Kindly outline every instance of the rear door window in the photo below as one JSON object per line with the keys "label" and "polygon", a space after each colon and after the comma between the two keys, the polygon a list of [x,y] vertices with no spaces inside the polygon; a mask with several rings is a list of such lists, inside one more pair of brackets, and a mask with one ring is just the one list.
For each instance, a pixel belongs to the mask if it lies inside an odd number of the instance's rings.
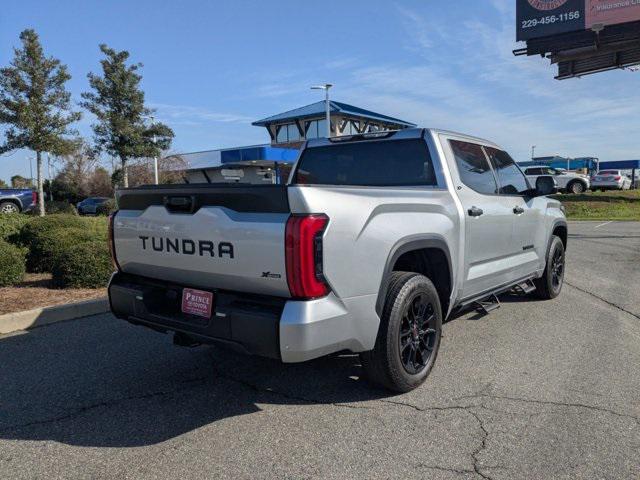
{"label": "rear door window", "polygon": [[509,195],[524,195],[530,188],[526,178],[507,152],[490,147],[484,147],[496,172],[500,186],[499,190],[500,194]]}
{"label": "rear door window", "polygon": [[454,156],[461,181],[470,188],[479,193],[488,194],[496,194],[498,190],[494,174],[484,153],[480,145],[456,140],[449,140]]}
{"label": "rear door window", "polygon": [[365,142],[355,142],[308,148],[303,153],[298,164],[293,183],[311,185],[379,186],[437,186],[434,168],[426,143],[421,139],[398,140]]}

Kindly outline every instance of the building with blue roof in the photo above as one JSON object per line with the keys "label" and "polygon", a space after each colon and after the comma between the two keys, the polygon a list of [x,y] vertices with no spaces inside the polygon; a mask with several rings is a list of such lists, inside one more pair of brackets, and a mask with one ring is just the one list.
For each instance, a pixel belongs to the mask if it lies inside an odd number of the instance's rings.
{"label": "building with blue roof", "polygon": [[[278,183],[289,173],[292,164],[296,161],[300,147],[306,140],[326,137],[326,101],[320,101],[253,122],[252,125],[266,128],[270,139],[270,144],[211,150],[170,155],[170,158],[178,160],[178,164],[185,165],[185,178],[190,183],[210,183],[236,181],[256,183]],[[351,135],[390,130],[397,130],[414,127],[413,123],[337,101],[330,101],[330,114],[331,136]]]}
{"label": "building with blue roof", "polygon": [[[272,145],[299,146],[303,141],[326,136],[326,101],[320,101],[256,121],[251,124],[255,126],[265,127],[269,134]],[[331,136],[352,135],[380,131],[397,130],[413,127],[417,126],[410,122],[337,101],[330,101],[329,105],[331,128]]]}

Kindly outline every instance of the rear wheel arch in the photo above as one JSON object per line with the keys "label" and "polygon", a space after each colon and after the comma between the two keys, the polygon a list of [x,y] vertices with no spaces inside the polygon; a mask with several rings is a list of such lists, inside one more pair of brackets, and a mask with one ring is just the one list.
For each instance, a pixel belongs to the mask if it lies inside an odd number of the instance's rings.
{"label": "rear wheel arch", "polygon": [[565,250],[565,252],[567,248],[568,234],[568,229],[566,224],[556,224],[553,229],[552,233],[552,237],[554,236],[558,236],[561,240],[563,244]]}
{"label": "rear wheel arch", "polygon": [[22,206],[20,202],[18,200],[10,198],[5,198],[7,199],[0,199],[0,205],[7,203],[15,205],[18,210],[18,212],[21,212],[22,210]]}
{"label": "rear wheel arch", "polygon": [[453,271],[449,249],[444,238],[435,237],[431,238],[412,239],[400,244],[391,252],[386,262],[376,304],[376,312],[381,316],[387,292],[390,287],[393,272],[398,271],[419,273],[430,279],[437,289],[444,317],[448,312],[453,284]]}

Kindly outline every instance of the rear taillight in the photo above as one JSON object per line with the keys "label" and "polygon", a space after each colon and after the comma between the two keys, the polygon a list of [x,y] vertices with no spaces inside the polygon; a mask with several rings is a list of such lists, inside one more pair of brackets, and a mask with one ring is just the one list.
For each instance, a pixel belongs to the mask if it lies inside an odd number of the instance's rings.
{"label": "rear taillight", "polygon": [[37,192],[33,191],[32,194],[32,204],[35,205],[38,203],[38,196]]}
{"label": "rear taillight", "polygon": [[323,214],[301,216],[295,215],[290,217],[286,225],[285,240],[286,265],[288,286],[292,297],[300,299],[310,299],[325,296],[330,292],[323,274],[323,250],[322,237],[329,220],[327,216]]}
{"label": "rear taillight", "polygon": [[615,176],[614,179],[615,181],[619,181],[621,178],[621,176]]}
{"label": "rear taillight", "polygon": [[108,216],[108,242],[110,254],[113,265],[117,270],[121,270],[117,260],[115,249],[114,232],[114,223],[116,212],[113,213]]}

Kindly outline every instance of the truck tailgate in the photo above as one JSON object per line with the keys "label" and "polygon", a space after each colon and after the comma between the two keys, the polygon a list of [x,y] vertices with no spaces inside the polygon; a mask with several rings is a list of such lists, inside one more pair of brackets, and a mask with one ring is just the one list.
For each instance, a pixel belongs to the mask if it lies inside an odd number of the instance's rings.
{"label": "truck tailgate", "polygon": [[212,290],[220,289],[286,297],[290,296],[286,276],[285,251],[285,227],[290,214],[286,186],[273,185],[263,186],[204,185],[155,186],[121,190],[118,195],[119,210],[114,219],[114,238],[117,261],[123,272]]}

